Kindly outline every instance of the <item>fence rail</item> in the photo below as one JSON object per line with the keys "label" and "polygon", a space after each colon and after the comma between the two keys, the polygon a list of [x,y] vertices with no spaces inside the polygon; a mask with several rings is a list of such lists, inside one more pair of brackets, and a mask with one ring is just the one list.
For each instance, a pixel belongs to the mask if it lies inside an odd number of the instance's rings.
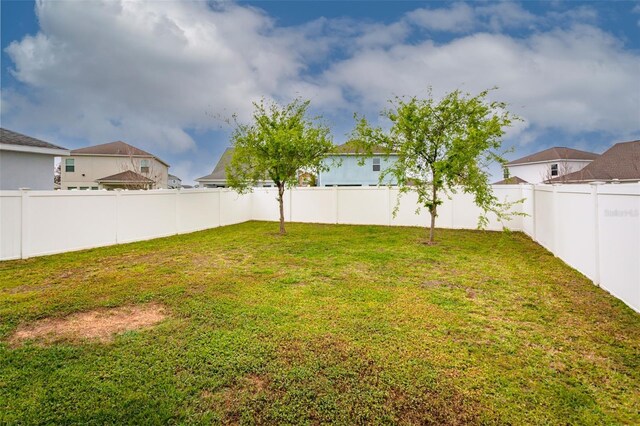
{"label": "fence rail", "polygon": [[[0,260],[17,259],[142,240],[190,232],[253,220],[279,220],[275,189],[261,188],[243,196],[224,189],[133,191],[0,191]],[[505,227],[524,232],[554,254],[640,313],[640,184],[593,185],[501,185],[493,188],[500,201],[524,201],[513,206],[515,211],[527,214],[503,223],[491,216],[487,229],[499,230]],[[345,224],[370,224],[394,226],[426,226],[429,222],[428,213],[423,209],[417,213],[417,195],[409,193],[400,198],[397,214],[393,215],[398,193],[397,188],[379,187],[324,187],[320,188],[297,188],[285,193],[285,216],[288,221]],[[470,195],[457,192],[440,205],[437,226],[443,228],[475,229],[480,212]]]}

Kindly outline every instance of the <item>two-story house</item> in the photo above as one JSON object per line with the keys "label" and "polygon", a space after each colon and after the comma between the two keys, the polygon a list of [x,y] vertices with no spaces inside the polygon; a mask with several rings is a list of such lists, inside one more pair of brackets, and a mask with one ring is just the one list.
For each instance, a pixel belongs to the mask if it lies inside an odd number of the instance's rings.
{"label": "two-story house", "polygon": [[563,147],[553,147],[548,149],[514,160],[506,164],[506,168],[505,179],[513,179],[519,182],[536,183],[545,182],[580,170],[596,159],[600,155],[590,152]]}
{"label": "two-story house", "polygon": [[[201,188],[224,188],[228,186],[227,182],[226,169],[232,160],[234,149],[232,148],[227,148],[223,153],[210,174],[196,179],[195,180]],[[259,186],[264,187],[271,187],[275,185],[272,180],[266,180],[258,183]]]}
{"label": "two-story house", "polygon": [[182,188],[182,182],[180,178],[174,175],[170,174],[168,174],[168,178],[167,187],[170,189],[178,189]]}
{"label": "two-story house", "polygon": [[549,183],[588,183],[595,182],[618,183],[635,183],[640,182],[640,140],[626,142],[616,143],[592,162],[582,169],[551,180]]}
{"label": "two-story house", "polygon": [[[374,150],[373,155],[363,158],[362,153],[352,141],[338,146],[326,157],[325,162],[330,170],[321,172],[318,177],[318,186],[375,186],[379,185],[379,181],[380,173],[390,166],[397,159],[397,155],[391,155],[387,157],[381,150]],[[390,175],[382,184],[394,185],[397,183]]]}
{"label": "two-story house", "polygon": [[121,141],[108,143],[72,150],[69,157],[62,158],[61,171],[61,189],[95,190],[100,189],[156,189],[168,187],[168,174],[169,164],[147,152]]}
{"label": "two-story house", "polygon": [[70,151],[65,148],[19,133],[0,127],[0,190],[16,190],[22,188],[27,188],[35,190],[54,190],[54,161],[55,157],[68,155]]}

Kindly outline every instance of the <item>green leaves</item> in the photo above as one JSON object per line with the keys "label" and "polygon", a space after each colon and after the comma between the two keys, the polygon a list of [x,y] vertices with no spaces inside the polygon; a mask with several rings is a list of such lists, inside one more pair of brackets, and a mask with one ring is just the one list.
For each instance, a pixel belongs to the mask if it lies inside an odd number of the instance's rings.
{"label": "green leaves", "polygon": [[306,115],[311,102],[297,99],[283,107],[274,102],[265,103],[264,99],[254,105],[253,121],[249,124],[238,123],[234,116],[235,128],[231,138],[234,149],[233,157],[226,170],[228,185],[241,193],[251,192],[253,187],[264,181],[273,181],[278,189],[278,200],[280,211],[280,233],[285,234],[284,219],[283,194],[286,188],[297,184],[298,173],[304,172],[316,174],[330,167],[323,161],[325,157],[334,147],[329,128],[320,122],[320,117],[310,118]]}
{"label": "green leaves", "polygon": [[[433,217],[437,216],[437,207],[442,203],[441,194],[458,190],[474,194],[475,203],[486,213],[479,222],[479,226],[487,225],[486,212],[493,212],[503,219],[508,216],[492,192],[486,167],[493,162],[505,163],[500,150],[504,129],[519,118],[507,112],[505,103],[488,101],[489,89],[475,96],[455,90],[437,101],[429,88],[427,99],[397,97],[389,103],[393,106],[381,114],[391,122],[391,129],[385,132],[381,128],[370,126],[366,119],[357,117],[352,137],[366,147],[382,147],[387,155],[396,154],[398,160],[380,174],[380,182],[391,175],[397,181],[401,194],[411,191],[417,192],[419,203],[427,208]],[[434,223],[432,220],[431,241],[433,236]]]}
{"label": "green leaves", "polygon": [[334,147],[329,127],[319,122],[319,118],[308,118],[307,113],[311,102],[296,99],[292,102],[283,106],[273,103],[268,103],[263,100],[254,104],[253,120],[249,125],[235,121],[235,128],[231,138],[235,153],[227,170],[227,179],[230,186],[241,192],[247,192],[261,181],[271,180],[279,187],[292,186],[296,184],[299,171],[317,173],[327,167],[322,162],[325,155]]}

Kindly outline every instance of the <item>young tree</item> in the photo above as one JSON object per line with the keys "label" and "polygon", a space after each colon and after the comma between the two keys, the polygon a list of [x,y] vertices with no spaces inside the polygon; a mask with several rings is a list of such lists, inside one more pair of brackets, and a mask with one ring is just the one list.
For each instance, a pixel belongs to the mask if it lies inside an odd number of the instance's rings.
{"label": "young tree", "polygon": [[272,180],[278,189],[278,197],[280,220],[280,234],[285,234],[283,197],[286,188],[296,185],[299,170],[315,173],[326,170],[327,166],[323,161],[326,155],[334,147],[329,128],[319,122],[319,118],[309,118],[307,114],[310,102],[297,99],[287,105],[281,106],[276,103],[254,102],[253,120],[250,124],[239,123],[236,116],[232,117],[235,127],[232,135],[233,155],[227,170],[227,181],[229,186],[241,193],[250,192],[257,183]]}
{"label": "young tree", "polygon": [[458,189],[474,195],[475,202],[484,212],[479,221],[479,228],[487,224],[486,214],[491,211],[504,218],[510,215],[505,212],[505,204],[501,204],[492,192],[486,167],[494,160],[504,165],[506,162],[498,151],[505,128],[518,118],[508,112],[505,103],[487,101],[488,89],[475,96],[455,90],[439,100],[434,99],[430,89],[427,99],[397,97],[389,103],[393,106],[380,114],[390,120],[391,126],[388,131],[370,125],[365,118],[357,118],[353,136],[369,155],[374,149],[381,149],[388,155],[394,152],[398,161],[391,162],[389,167],[381,172],[380,183],[387,175],[396,179],[401,195],[410,191],[417,192],[419,203],[429,211],[431,217],[429,242],[433,244],[435,223],[443,192],[455,193]]}

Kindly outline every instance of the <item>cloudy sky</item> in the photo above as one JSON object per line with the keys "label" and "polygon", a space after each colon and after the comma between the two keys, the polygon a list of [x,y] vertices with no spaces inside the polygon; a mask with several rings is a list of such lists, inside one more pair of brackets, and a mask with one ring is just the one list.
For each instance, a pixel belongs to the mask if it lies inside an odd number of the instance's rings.
{"label": "cloudy sky", "polygon": [[509,132],[504,144],[514,148],[511,159],[552,146],[566,146],[602,152],[613,143],[640,138],[640,3],[627,1],[469,2],[259,1],[249,2],[149,1],[2,1],[1,126],[72,148],[121,140],[152,152],[172,165],[170,172],[188,182],[209,172],[228,143],[229,129],[223,119],[236,112],[242,119],[249,116],[252,101],[264,97],[285,102],[297,96],[311,99],[313,108],[332,126],[335,143],[343,143],[353,124],[354,111],[375,120],[388,99],[396,95],[424,95],[430,85],[437,96],[458,88],[473,93],[498,85],[492,98],[510,103],[510,110],[525,120]]}

